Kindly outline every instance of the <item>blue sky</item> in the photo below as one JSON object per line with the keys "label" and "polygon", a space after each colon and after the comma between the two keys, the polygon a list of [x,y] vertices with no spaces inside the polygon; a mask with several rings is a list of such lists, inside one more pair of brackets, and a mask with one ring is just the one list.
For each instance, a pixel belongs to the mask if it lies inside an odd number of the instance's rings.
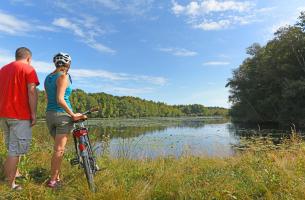
{"label": "blue sky", "polygon": [[300,12],[305,9],[305,0],[254,0],[250,1],[230,0],[134,0],[2,0],[0,6],[0,66],[4,65],[13,59],[15,48],[22,46],[28,46],[33,52],[33,65],[37,71],[42,83],[45,76],[53,70],[52,58],[54,54],[60,51],[69,53],[72,57],[72,63],[71,72],[73,80],[73,87],[82,89],[88,92],[104,92],[116,95],[136,96],[145,99],[164,102],[170,104],[191,104],[196,103],[208,106],[216,106],[229,107],[228,98],[228,90],[225,86],[227,79],[231,77],[233,69],[237,68],[246,57],[245,49],[253,43],[257,42],[263,45],[273,36],[273,32],[279,27],[288,24],[294,24]]}

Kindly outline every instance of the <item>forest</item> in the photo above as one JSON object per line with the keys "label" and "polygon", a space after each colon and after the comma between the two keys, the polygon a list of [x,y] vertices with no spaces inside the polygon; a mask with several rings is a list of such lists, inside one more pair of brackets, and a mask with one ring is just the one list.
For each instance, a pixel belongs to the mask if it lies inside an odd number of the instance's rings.
{"label": "forest", "polygon": [[[114,118],[118,117],[125,118],[156,117],[171,117],[194,116],[221,116],[226,117],[228,114],[228,109],[223,108],[219,107],[206,107],[202,105],[198,104],[186,105],[168,105],[164,103],[160,102],[155,102],[150,100],[146,100],[135,97],[129,96],[114,96],[109,94],[103,93],[86,93],[84,90],[77,89],[72,92],[70,99],[74,112],[83,112],[93,107],[99,107],[99,112],[92,115],[92,117],[99,118]],[[46,109],[46,97],[44,91],[38,91],[39,99],[37,110],[37,118],[44,118]]]}
{"label": "forest", "polygon": [[229,79],[226,86],[230,88],[230,93],[229,100],[232,104],[230,115],[233,121],[239,122],[262,123],[276,123],[282,125],[289,125],[293,124],[299,126],[305,127],[305,12],[302,12],[294,25],[282,27],[275,32],[272,40],[268,41],[266,45],[262,46],[259,44],[255,43],[246,50],[248,56],[239,67],[233,71],[233,77]]}

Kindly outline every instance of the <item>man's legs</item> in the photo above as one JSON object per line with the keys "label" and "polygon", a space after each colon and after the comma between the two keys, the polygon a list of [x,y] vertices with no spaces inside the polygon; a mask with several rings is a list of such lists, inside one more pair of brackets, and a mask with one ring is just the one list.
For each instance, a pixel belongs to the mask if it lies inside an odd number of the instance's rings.
{"label": "man's legs", "polygon": [[7,156],[7,158],[4,164],[5,175],[6,175],[8,182],[9,186],[11,186],[13,188],[15,185],[15,179],[17,170],[17,166],[19,162],[20,156]]}
{"label": "man's legs", "polygon": [[30,121],[28,120],[27,120],[26,120],[4,119],[6,120],[2,121],[2,126],[4,130],[5,136],[5,142],[7,147],[8,153],[7,159],[6,160],[4,164],[4,168],[6,177],[7,177],[8,183],[12,188],[15,188],[15,179],[19,172],[17,168],[18,164],[19,164],[20,156],[26,154],[28,151],[30,144],[32,134],[31,131]]}

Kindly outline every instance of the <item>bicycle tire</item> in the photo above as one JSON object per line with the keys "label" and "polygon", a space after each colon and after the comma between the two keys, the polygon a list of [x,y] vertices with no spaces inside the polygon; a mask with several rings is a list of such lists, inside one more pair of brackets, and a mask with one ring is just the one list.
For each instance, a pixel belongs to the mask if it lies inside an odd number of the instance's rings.
{"label": "bicycle tire", "polygon": [[91,143],[89,137],[89,135],[86,135],[85,138],[85,140],[87,144],[87,149],[89,160],[90,165],[93,172],[93,174],[95,174],[97,169],[97,165],[94,154],[92,150]]}
{"label": "bicycle tire", "polygon": [[89,157],[86,155],[87,156],[82,156],[83,165],[87,181],[89,188],[92,192],[95,192],[95,186],[93,173],[91,173],[92,170],[91,169]]}

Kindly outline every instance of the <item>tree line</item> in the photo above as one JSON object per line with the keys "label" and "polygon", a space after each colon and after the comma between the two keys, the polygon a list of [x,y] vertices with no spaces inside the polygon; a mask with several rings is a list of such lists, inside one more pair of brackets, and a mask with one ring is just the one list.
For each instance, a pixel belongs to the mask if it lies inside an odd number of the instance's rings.
{"label": "tree line", "polygon": [[[135,97],[129,96],[114,96],[109,94],[103,93],[86,93],[85,91],[78,89],[75,90],[74,89],[70,98],[71,102],[74,112],[83,112],[93,107],[98,107],[100,111],[92,115],[92,117],[101,118],[113,118],[117,117],[128,118],[151,117],[170,117],[193,116],[228,116],[228,109],[223,108],[219,107],[206,107],[202,105],[197,104],[189,105],[168,105],[164,103],[160,102],[155,102],[150,100],[146,100]],[[38,118],[45,118],[46,103],[47,104],[45,93],[44,91],[39,91],[39,101],[37,109],[37,114]]]}
{"label": "tree line", "polygon": [[274,38],[268,42],[263,46],[255,43],[247,49],[247,54],[249,55],[237,69],[233,71],[233,77],[228,80],[227,87],[230,87],[230,92],[229,101],[233,104],[230,113],[233,121],[257,123],[275,123],[283,125],[289,125],[294,124],[300,126],[305,126],[305,12],[301,12],[296,24],[279,28],[274,34]]}

